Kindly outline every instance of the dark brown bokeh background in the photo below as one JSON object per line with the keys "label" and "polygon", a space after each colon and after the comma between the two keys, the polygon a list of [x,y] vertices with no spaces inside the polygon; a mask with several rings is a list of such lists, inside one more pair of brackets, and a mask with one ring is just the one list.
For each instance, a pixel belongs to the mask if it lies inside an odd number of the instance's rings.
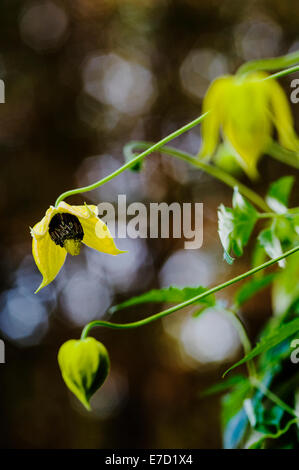
{"label": "dark brown bokeh background", "polygon": [[[117,193],[126,194],[128,202],[204,202],[204,242],[200,251],[183,250],[183,240],[119,240],[119,246],[129,250],[125,258],[112,258],[83,248],[81,256],[68,260],[55,282],[37,295],[32,294],[40,281],[40,275],[32,260],[29,227],[35,224],[62,191],[97,180],[123,164],[123,145],[133,139],[156,141],[200,114],[202,98],[211,80],[222,73],[233,73],[243,61],[287,53],[299,48],[299,11],[294,1],[182,0],[40,0],[34,1],[2,0],[0,7],[0,76],[6,84],[6,103],[0,105],[0,199],[1,221],[0,270],[0,336],[6,344],[6,365],[0,365],[1,448],[221,448],[220,409],[219,397],[200,399],[200,390],[219,380],[227,364],[240,356],[241,350],[235,333],[218,312],[209,312],[202,321],[188,320],[190,312],[180,312],[172,318],[132,331],[94,330],[94,334],[109,350],[112,366],[110,378],[93,399],[93,412],[88,414],[66,389],[61,378],[56,359],[58,348],[66,340],[79,337],[83,325],[94,318],[103,318],[109,306],[132,295],[163,285],[213,285],[247,269],[249,257],[241,259],[231,268],[224,263],[217,233],[216,211],[220,202],[230,205],[231,190],[207,176],[171,159],[154,155],[148,160],[142,174],[127,172],[97,191],[68,200],[74,203],[107,201],[117,204]],[[271,312],[269,291],[245,307],[243,314],[250,334],[254,337]],[[289,168],[265,156],[260,164],[261,179],[254,187],[264,195],[268,183],[281,175],[294,174]],[[195,154],[200,146],[200,129],[194,129],[174,142],[178,147]],[[125,323],[157,311],[152,306],[119,312],[112,318]],[[289,96],[291,77],[281,81]],[[221,294],[224,300],[232,296],[232,289]]]}

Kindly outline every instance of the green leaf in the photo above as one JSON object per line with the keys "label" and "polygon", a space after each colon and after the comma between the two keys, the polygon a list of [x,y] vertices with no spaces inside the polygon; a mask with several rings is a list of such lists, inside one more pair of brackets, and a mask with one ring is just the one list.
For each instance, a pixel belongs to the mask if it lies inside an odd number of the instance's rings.
{"label": "green leaf", "polygon": [[293,228],[297,235],[299,235],[299,213],[295,212],[295,213],[291,215],[291,223],[293,227]]}
{"label": "green leaf", "polygon": [[229,394],[224,395],[222,402],[221,419],[223,431],[223,445],[225,449],[229,449],[236,448],[244,437],[248,424],[248,418],[243,406],[244,401],[251,389],[250,382],[245,379],[237,385]]}
{"label": "green leaf", "polygon": [[[275,228],[273,224],[271,227],[266,229],[259,233],[258,240],[263,247],[268,256],[273,259],[279,256],[283,253],[280,241],[278,237],[277,237],[275,233]],[[284,259],[279,261],[279,263],[278,263],[280,267],[284,267],[285,265],[285,261]]]}
{"label": "green leaf", "polygon": [[286,265],[285,269],[281,271],[273,283],[272,298],[274,312],[277,316],[277,314],[284,314],[299,298],[299,254],[295,253],[290,257],[286,260]]}
{"label": "green leaf", "polygon": [[279,179],[270,185],[270,187],[266,197],[266,200],[270,208],[275,212],[281,214],[286,212],[287,210],[290,192],[291,192],[295,179],[293,176],[286,176]]}
{"label": "green leaf", "polygon": [[243,197],[239,192],[237,188],[235,188],[233,198],[233,208],[231,209],[224,206],[220,205],[218,212],[218,230],[221,242],[224,249],[224,257],[229,264],[232,264],[233,258],[230,254],[231,250],[236,256],[241,256],[243,253],[243,248],[247,244],[257,219],[257,213],[253,206],[247,201]]}
{"label": "green leaf", "polygon": [[[135,158],[138,154],[139,152],[134,153],[133,149],[137,146],[135,141],[127,143],[124,147],[123,151],[126,163],[130,161]],[[133,172],[139,172],[143,169],[144,159],[134,164],[130,169]]]}
{"label": "green leaf", "polygon": [[283,341],[299,331],[299,320],[298,318],[286,324],[281,325],[279,330],[272,332],[268,335],[263,338],[262,339],[253,350],[242,359],[236,363],[225,372],[223,376],[224,376],[229,372],[239,366],[245,363],[264,352],[276,346]]}
{"label": "green leaf", "polygon": [[[262,264],[266,261],[267,256],[264,249],[260,244],[258,240],[257,240],[254,246],[252,256],[252,266],[253,268],[258,266]],[[262,276],[264,275],[263,271],[258,271],[254,276],[254,278],[264,277]]]}
{"label": "green leaf", "polygon": [[247,380],[245,376],[241,374],[237,374],[239,375],[234,375],[228,378],[227,379],[213,385],[201,392],[199,396],[201,397],[205,397],[217,394],[227,390],[236,385]]}
{"label": "green leaf", "polygon": [[228,264],[233,264],[234,258],[230,256],[229,251],[231,250],[233,242],[234,222],[234,214],[232,209],[226,207],[221,204],[218,210],[218,231],[219,235],[224,251],[224,258]]}
{"label": "green leaf", "polygon": [[286,214],[282,217],[281,217],[275,221],[275,231],[276,235],[279,239],[282,245],[286,245],[290,244],[295,243],[298,241],[298,234],[296,230],[296,219],[289,214]]}
{"label": "green leaf", "polygon": [[255,411],[257,421],[255,425],[255,429],[259,432],[269,434],[276,433],[280,429],[280,425],[282,418],[284,414],[284,410],[277,405],[272,406],[269,408],[267,408],[263,405],[257,407]]}
{"label": "green leaf", "polygon": [[83,340],[70,340],[63,344],[60,349],[58,355],[58,361],[62,376],[67,386],[87,409],[90,410],[90,398],[104,382],[109,372],[109,358],[108,353],[103,344],[90,337]]}
{"label": "green leaf", "polygon": [[[201,286],[195,287],[188,287],[180,288],[171,286],[167,288],[155,289],[148,292],[132,298],[117,305],[109,309],[110,313],[113,313],[124,308],[130,307],[136,305],[153,302],[154,303],[162,303],[166,302],[173,303],[180,303],[188,300],[209,290]],[[214,295],[209,295],[198,302],[210,307],[215,305],[216,301]]]}
{"label": "green leaf", "polygon": [[235,295],[234,301],[237,308],[238,308],[255,295],[263,289],[267,287],[272,283],[275,278],[277,274],[275,273],[271,273],[259,278],[254,278],[243,284],[237,291]]}
{"label": "green leaf", "polygon": [[252,444],[249,448],[250,449],[259,449],[261,448],[263,443],[268,439],[277,439],[287,432],[291,427],[292,425],[297,424],[298,424],[299,420],[299,418],[293,418],[288,422],[284,428],[278,430],[277,433],[273,434],[267,434],[265,435],[260,439]]}
{"label": "green leaf", "polygon": [[[272,348],[266,351],[259,356],[258,367],[259,371],[271,371],[277,376],[281,371],[283,361],[290,356],[290,344],[288,340],[285,340],[280,343]],[[260,336],[260,340],[274,333],[279,330],[284,323],[284,319],[280,316],[272,316],[266,324]]]}

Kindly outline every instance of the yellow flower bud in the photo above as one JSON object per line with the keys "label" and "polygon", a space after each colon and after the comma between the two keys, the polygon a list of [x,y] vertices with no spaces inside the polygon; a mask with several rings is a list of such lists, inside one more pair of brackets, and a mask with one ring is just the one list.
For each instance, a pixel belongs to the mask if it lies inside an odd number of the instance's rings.
{"label": "yellow flower bud", "polygon": [[81,340],[70,340],[63,344],[60,349],[58,355],[58,361],[62,376],[67,386],[87,409],[90,410],[90,398],[100,387],[104,382],[108,374],[110,365],[108,353],[103,344],[91,337]]}

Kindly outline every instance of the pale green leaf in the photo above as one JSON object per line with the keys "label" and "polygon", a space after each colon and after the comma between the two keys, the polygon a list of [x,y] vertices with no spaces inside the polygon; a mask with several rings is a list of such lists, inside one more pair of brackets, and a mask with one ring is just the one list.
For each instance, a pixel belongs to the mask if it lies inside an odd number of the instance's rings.
{"label": "pale green leaf", "polygon": [[235,296],[234,301],[237,307],[239,307],[263,289],[270,285],[273,281],[275,279],[276,273],[271,273],[262,277],[254,278],[243,284],[240,289],[236,292]]}
{"label": "pale green leaf", "polygon": [[273,211],[281,214],[286,212],[288,206],[289,196],[293,186],[295,180],[293,176],[286,176],[279,179],[270,185],[270,187],[266,197],[266,201]]}
{"label": "pale green leaf", "polygon": [[227,262],[231,264],[234,260],[230,254],[231,251],[237,256],[241,256],[243,253],[243,249],[247,244],[257,219],[257,213],[253,206],[247,201],[243,197],[239,192],[237,188],[235,188],[233,198],[233,208],[231,209],[221,205],[218,211],[218,230],[221,242],[224,249],[224,256]]}
{"label": "pale green leaf", "polygon": [[[269,257],[273,259],[280,256],[283,252],[279,238],[276,236],[274,226],[273,224],[271,227],[264,230],[259,234],[258,239],[259,243],[262,245]],[[285,261],[284,259],[279,261],[279,263],[278,263],[280,267],[284,267],[285,265]]]}
{"label": "pale green leaf", "polygon": [[[195,287],[186,287],[182,288],[171,286],[166,288],[156,289],[150,291],[140,295],[132,298],[117,305],[112,307],[109,311],[112,313],[125,308],[141,304],[148,303],[180,303],[188,300],[209,290],[201,286]],[[215,305],[215,299],[214,295],[210,295],[203,298],[198,302],[207,306],[211,306]]]}
{"label": "pale green leaf", "polygon": [[299,320],[298,318],[286,324],[280,326],[279,330],[273,332],[267,336],[264,337],[257,345],[254,349],[242,359],[236,363],[225,372],[224,376],[229,372],[242,364],[247,362],[257,356],[265,352],[281,343],[283,341],[299,331]]}

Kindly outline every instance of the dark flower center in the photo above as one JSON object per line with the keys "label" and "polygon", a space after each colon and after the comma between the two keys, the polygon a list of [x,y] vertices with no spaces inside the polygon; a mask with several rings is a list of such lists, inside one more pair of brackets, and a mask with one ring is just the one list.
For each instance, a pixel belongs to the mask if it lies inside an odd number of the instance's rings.
{"label": "dark flower center", "polygon": [[84,232],[81,223],[77,217],[71,214],[67,213],[58,213],[54,215],[49,224],[49,234],[54,243],[66,249],[70,254],[74,255],[79,254],[80,250],[81,241],[83,240]]}

